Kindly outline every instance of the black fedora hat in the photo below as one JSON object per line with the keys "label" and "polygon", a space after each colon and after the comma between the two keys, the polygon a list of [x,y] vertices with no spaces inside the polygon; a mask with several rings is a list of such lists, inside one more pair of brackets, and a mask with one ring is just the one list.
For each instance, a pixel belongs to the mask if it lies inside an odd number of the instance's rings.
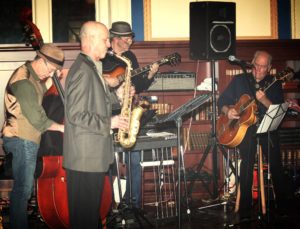
{"label": "black fedora hat", "polygon": [[130,36],[134,37],[135,34],[134,33],[131,28],[130,24],[124,21],[118,21],[113,23],[112,22],[112,26],[110,30],[109,31],[112,36]]}

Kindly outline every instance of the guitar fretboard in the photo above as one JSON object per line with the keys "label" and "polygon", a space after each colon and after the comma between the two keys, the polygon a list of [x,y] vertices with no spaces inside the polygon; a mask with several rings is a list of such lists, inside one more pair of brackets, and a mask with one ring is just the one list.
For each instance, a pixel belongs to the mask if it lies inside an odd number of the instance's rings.
{"label": "guitar fretboard", "polygon": [[[149,71],[152,64],[150,65],[149,65],[136,69],[132,71],[131,70],[131,75],[133,76]],[[167,62],[166,60],[163,60],[155,62],[156,63],[159,65],[161,65],[165,63],[167,63]]]}

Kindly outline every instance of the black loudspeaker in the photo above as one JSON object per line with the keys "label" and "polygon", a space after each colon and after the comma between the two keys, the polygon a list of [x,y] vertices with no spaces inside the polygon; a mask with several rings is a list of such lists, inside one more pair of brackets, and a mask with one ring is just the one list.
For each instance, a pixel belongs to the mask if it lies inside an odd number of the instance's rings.
{"label": "black loudspeaker", "polygon": [[190,2],[190,58],[196,60],[215,60],[226,59],[230,55],[235,55],[235,49],[236,31],[235,27],[236,23],[236,7],[235,3],[231,2]]}

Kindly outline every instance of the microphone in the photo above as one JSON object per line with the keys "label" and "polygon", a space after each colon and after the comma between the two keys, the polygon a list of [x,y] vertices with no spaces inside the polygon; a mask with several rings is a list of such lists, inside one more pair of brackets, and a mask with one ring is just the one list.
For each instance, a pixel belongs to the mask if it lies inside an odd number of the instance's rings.
{"label": "microphone", "polygon": [[228,58],[229,62],[233,63],[245,68],[252,68],[253,66],[252,64],[246,61],[242,60],[239,59],[232,55],[231,54]]}

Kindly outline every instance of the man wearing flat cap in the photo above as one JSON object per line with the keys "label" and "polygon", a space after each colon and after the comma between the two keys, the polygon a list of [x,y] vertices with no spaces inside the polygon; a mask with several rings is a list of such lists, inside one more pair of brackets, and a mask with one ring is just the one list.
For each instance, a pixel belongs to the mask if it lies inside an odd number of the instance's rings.
{"label": "man wearing flat cap", "polygon": [[3,143],[3,147],[6,154],[11,153],[13,157],[12,162],[12,170],[14,181],[13,189],[10,195],[10,228],[20,228],[24,229],[28,228],[27,215],[27,205],[32,193],[34,180],[34,174],[36,165],[37,153],[39,146],[42,133],[48,130],[64,132],[64,126],[55,122],[47,117],[42,105],[43,95],[52,84],[52,77],[56,71],[62,69],[64,62],[64,54],[62,50],[51,44],[44,44],[38,52],[36,58],[32,61],[28,61],[23,65],[16,69],[10,78],[6,87],[4,98],[5,110],[6,117],[2,131]]}
{"label": "man wearing flat cap", "polygon": [[[132,66],[133,70],[139,68],[139,64],[137,60],[136,56],[130,49],[134,39],[135,34],[134,34],[129,23],[122,21],[113,22],[110,31],[109,29],[110,35],[111,45],[112,51],[118,55],[125,57],[131,61]],[[140,167],[141,152],[137,151],[132,151],[134,152],[130,152],[131,158],[131,171],[132,177],[131,181],[132,187],[131,186],[133,203],[136,208],[141,208],[141,165]],[[115,69],[121,67],[126,70],[126,64],[118,58],[112,56],[107,55],[103,61],[103,69],[106,74],[106,79],[112,88],[120,84],[119,80],[123,78],[113,77],[109,76],[109,74],[115,75],[114,71]],[[131,79],[133,84],[135,88],[136,94],[144,91],[148,89],[152,83],[154,79],[154,75],[157,73],[159,66],[156,62],[151,67],[149,72],[143,73],[141,75],[133,76]],[[126,188],[126,201],[129,202],[129,184],[127,181]],[[126,153],[126,161],[128,161],[128,156]],[[117,79],[117,83],[113,81]]]}

